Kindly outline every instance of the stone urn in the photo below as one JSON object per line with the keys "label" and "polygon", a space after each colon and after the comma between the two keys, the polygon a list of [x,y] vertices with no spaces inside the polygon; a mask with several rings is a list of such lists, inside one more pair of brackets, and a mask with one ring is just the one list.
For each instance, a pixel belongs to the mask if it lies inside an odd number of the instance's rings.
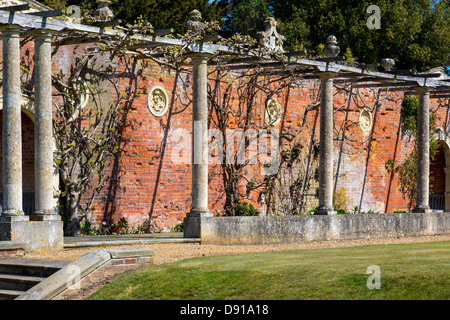
{"label": "stone urn", "polygon": [[201,12],[195,9],[190,12],[189,19],[186,23],[186,26],[187,30],[195,32],[197,32],[203,29],[204,27],[204,23],[201,22],[202,17]]}
{"label": "stone urn", "polygon": [[341,47],[337,46],[337,39],[335,36],[331,35],[327,38],[326,43],[326,44],[324,48],[324,52],[327,57],[337,57],[337,56],[340,52],[340,48]]}
{"label": "stone urn", "polygon": [[96,1],[99,5],[99,7],[94,13],[94,17],[98,19],[100,21],[109,21],[113,19],[114,17],[112,10],[107,6],[112,2],[108,0],[98,0]]}
{"label": "stone urn", "polygon": [[394,59],[390,58],[384,58],[386,59],[382,59],[381,64],[385,70],[386,71],[390,71],[390,70],[395,64],[395,63]]}

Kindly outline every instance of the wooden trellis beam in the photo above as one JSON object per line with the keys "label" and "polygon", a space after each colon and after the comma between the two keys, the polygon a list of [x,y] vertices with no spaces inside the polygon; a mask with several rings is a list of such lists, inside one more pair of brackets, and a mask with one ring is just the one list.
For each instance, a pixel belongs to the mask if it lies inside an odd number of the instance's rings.
{"label": "wooden trellis beam", "polygon": [[47,11],[33,12],[28,13],[28,14],[41,17],[55,17],[60,15],[64,12],[63,11],[59,9],[57,10],[51,10]]}
{"label": "wooden trellis beam", "polygon": [[17,12],[24,11],[30,9],[30,5],[26,3],[24,4],[16,5],[12,6],[8,6],[0,7],[0,10],[11,12]]}
{"label": "wooden trellis beam", "polygon": [[[112,37],[123,38],[127,37],[131,40],[136,40],[142,47],[163,46],[186,46],[192,52],[207,53],[212,55],[229,54],[241,56],[238,59],[246,57],[268,61],[264,67],[276,67],[278,62],[270,62],[270,56],[262,57],[258,56],[258,50],[252,51],[240,51],[231,46],[200,42],[189,44],[183,40],[158,36],[158,34],[165,34],[157,32],[152,35],[137,34],[127,35],[125,31],[114,29],[109,29],[105,27],[86,25],[53,19],[48,19],[44,16],[21,13],[19,11],[24,10],[28,5],[23,6],[13,6],[0,8],[0,25],[16,25],[26,29],[44,29],[49,31],[65,33],[75,32],[86,33],[90,41],[100,40],[104,37]],[[365,68],[373,65],[362,65],[362,67],[354,67],[333,63],[342,60],[342,56],[318,60],[311,60],[303,58],[287,59],[289,62],[284,65],[297,66],[314,69],[314,73],[321,72],[329,72],[334,73],[342,78],[349,78],[349,74],[354,74],[355,82],[367,81],[371,78],[381,81],[387,81],[386,83],[378,84],[355,84],[354,87],[372,87],[403,86],[450,87],[450,81],[438,80],[433,79],[437,74],[400,75],[387,72],[370,71]],[[303,50],[294,52],[285,52],[284,55],[288,58],[304,54]],[[337,82],[346,80],[336,79]],[[9,13],[13,11],[13,16]]]}
{"label": "wooden trellis beam", "polygon": [[430,95],[430,98],[434,99],[441,98],[446,99],[450,99],[450,94],[448,95]]}
{"label": "wooden trellis beam", "polygon": [[[450,89],[448,90],[433,90],[429,92],[432,94],[450,94]],[[406,90],[405,95],[416,95],[419,93],[416,91],[407,91]]]}
{"label": "wooden trellis beam", "polygon": [[418,85],[414,82],[384,82],[382,83],[373,83],[361,84],[357,84],[353,85],[353,88],[365,88],[384,87],[393,87],[404,86],[402,87],[409,86],[416,86]]}

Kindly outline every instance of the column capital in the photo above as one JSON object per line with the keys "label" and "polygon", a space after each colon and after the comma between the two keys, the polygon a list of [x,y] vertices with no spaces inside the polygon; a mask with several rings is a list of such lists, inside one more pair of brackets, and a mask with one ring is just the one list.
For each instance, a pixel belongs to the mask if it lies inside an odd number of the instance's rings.
{"label": "column capital", "polygon": [[414,90],[420,93],[425,93],[429,92],[435,88],[424,86],[416,86],[418,87],[414,87]]}
{"label": "column capital", "polygon": [[328,71],[322,71],[324,72],[320,71],[322,72],[317,72],[316,75],[321,79],[334,79],[332,78],[336,77],[337,73]]}
{"label": "column capital", "polygon": [[58,33],[53,31],[42,29],[35,29],[27,32],[26,33],[27,36],[30,36],[36,38],[50,38]]}
{"label": "column capital", "polygon": [[186,55],[189,57],[194,61],[195,60],[205,60],[209,59],[212,55],[213,54],[198,52],[193,52]]}
{"label": "column capital", "polygon": [[4,33],[2,34],[13,33],[20,33],[25,30],[24,28],[17,25],[12,25],[13,24],[9,25],[1,25],[0,28],[0,32]]}

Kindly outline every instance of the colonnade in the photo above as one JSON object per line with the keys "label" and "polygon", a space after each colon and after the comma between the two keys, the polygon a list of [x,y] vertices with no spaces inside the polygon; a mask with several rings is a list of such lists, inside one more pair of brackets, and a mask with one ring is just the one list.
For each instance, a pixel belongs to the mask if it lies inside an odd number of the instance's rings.
{"label": "colonnade", "polygon": [[[195,55],[193,59],[193,142],[192,173],[192,209],[187,215],[185,222],[191,221],[191,226],[185,232],[185,236],[199,237],[201,233],[201,225],[200,218],[211,216],[208,209],[208,189],[207,138],[204,131],[207,125],[207,102],[206,98],[207,68],[208,55]],[[334,111],[333,96],[333,79],[338,74],[331,72],[317,72],[321,82],[320,126],[319,184],[319,205],[316,214],[321,215],[332,215],[337,214],[333,207],[333,183],[334,179],[333,162],[334,149],[333,144],[333,115]],[[415,88],[419,95],[418,139],[417,192],[416,206],[413,211],[419,213],[430,212],[429,201],[429,169],[430,165],[429,148],[429,140],[430,136],[429,127],[430,88],[426,87]],[[203,154],[203,161],[199,162],[201,158]]]}
{"label": "colonnade", "polygon": [[35,45],[35,62],[34,66],[35,86],[35,162],[34,166],[35,182],[35,210],[30,217],[26,216],[23,210],[22,197],[22,159],[21,114],[20,49],[20,41],[21,35],[24,30],[16,26],[3,25],[0,29],[3,42],[3,125],[2,138],[3,144],[3,205],[1,215],[1,220],[16,221],[56,221],[61,220],[60,216],[55,214],[53,198],[53,156],[52,109],[51,50],[51,32],[44,30],[36,30],[28,34],[34,37]]}
{"label": "colonnade", "polygon": [[[21,97],[20,68],[20,37],[24,30],[16,26],[4,25],[0,28],[3,40],[3,183],[3,209],[0,218],[19,221],[27,221],[22,206]],[[36,30],[31,33],[35,40],[35,175],[35,211],[29,219],[35,221],[58,220],[60,216],[55,214],[53,199],[53,160],[51,59],[51,32],[46,30]],[[187,234],[194,236],[200,233],[199,218],[212,216],[208,208],[208,164],[207,117],[208,113],[207,92],[207,71],[209,54],[198,53],[191,56],[193,63],[193,131],[192,174],[192,209],[187,215],[187,222],[194,221],[188,229]],[[335,214],[333,202],[333,78],[337,75],[330,72],[318,72],[321,83],[320,130],[319,187],[319,206],[317,214]],[[426,87],[417,88],[419,95],[417,205],[414,212],[429,212],[429,113],[430,89]]]}

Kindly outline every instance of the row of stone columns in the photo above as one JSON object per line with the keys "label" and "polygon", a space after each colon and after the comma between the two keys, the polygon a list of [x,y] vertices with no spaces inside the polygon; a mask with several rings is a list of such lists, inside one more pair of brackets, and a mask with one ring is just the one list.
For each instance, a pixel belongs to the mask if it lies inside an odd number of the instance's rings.
{"label": "row of stone columns", "polygon": [[[3,203],[2,218],[17,221],[23,221],[29,219],[23,213],[22,192],[22,164],[21,107],[20,56],[20,37],[23,30],[15,26],[2,26],[0,30],[3,38],[3,152]],[[34,221],[55,220],[60,220],[59,216],[55,215],[53,199],[53,146],[52,123],[52,93],[51,70],[51,35],[48,31],[38,30],[31,33],[35,40],[35,62],[34,66],[35,84],[35,211],[30,219]]]}
{"label": "row of stone columns", "polygon": [[[192,210],[188,213],[186,222],[195,220],[188,229],[187,233],[192,236],[200,236],[200,217],[210,216],[208,208],[208,173],[207,150],[207,137],[206,133],[207,123],[207,93],[206,89],[207,81],[207,55],[193,55],[193,133],[192,178]],[[318,73],[321,83],[320,128],[319,184],[319,206],[316,214],[323,215],[331,215],[336,214],[333,205],[333,118],[334,109],[333,98],[333,78],[336,74],[329,72]],[[414,212],[430,212],[429,203],[429,118],[430,88],[421,87],[416,89],[419,93],[418,145],[417,196]],[[192,225],[197,226],[192,229]]]}
{"label": "row of stone columns", "polygon": [[[333,78],[335,74],[328,72],[323,72],[318,74],[321,81],[320,129],[320,145],[319,168],[319,206],[316,214],[323,215],[329,215],[336,214],[333,207],[333,115],[334,111],[333,102]],[[429,126],[430,88],[424,87],[417,87],[416,90],[419,94],[418,123],[418,139],[417,144],[418,148],[417,171],[417,187],[416,206],[412,212],[425,213],[430,211],[429,202],[429,168],[430,164],[429,155],[429,143],[430,133]]]}

